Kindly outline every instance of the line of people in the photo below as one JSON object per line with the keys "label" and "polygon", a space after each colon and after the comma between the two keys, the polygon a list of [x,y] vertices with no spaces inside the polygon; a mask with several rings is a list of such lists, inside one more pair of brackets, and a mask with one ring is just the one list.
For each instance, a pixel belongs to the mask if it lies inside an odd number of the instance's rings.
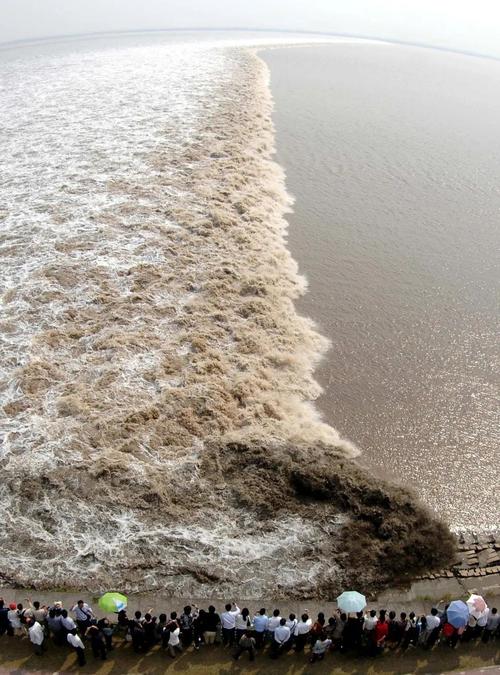
{"label": "line of people", "polygon": [[88,645],[96,658],[106,659],[107,654],[113,647],[113,636],[121,636],[138,653],[147,652],[158,644],[173,658],[192,645],[196,650],[219,643],[231,649],[233,658],[237,660],[246,652],[251,661],[269,644],[269,656],[275,660],[288,651],[303,652],[308,645],[310,662],[322,660],[328,652],[334,651],[373,656],[388,650],[406,650],[418,647],[431,650],[439,641],[455,648],[460,641],[480,640],[485,643],[500,636],[500,617],[495,607],[478,619],[470,616],[468,625],[462,629],[455,629],[447,620],[447,608],[433,607],[429,614],[418,617],[414,612],[401,612],[398,617],[394,611],[383,610],[347,614],[338,610],[327,620],[321,611],[314,622],[306,611],[298,617],[292,613],[285,618],[277,608],[269,616],[265,608],[261,608],[252,616],[247,608],[240,609],[235,603],[225,605],[224,611],[219,613],[213,605],[206,610],[193,606],[186,606],[181,613],[174,612],[155,615],[152,608],[144,614],[138,611],[129,619],[126,609],[118,612],[116,623],[111,624],[106,617],[98,619],[89,605],[81,599],[67,611],[59,601],[48,607],[27,599],[27,605],[11,602],[7,607],[0,597],[0,635],[28,635],[36,654],[43,655],[49,639],[56,645],[68,644],[75,652],[80,665],[85,665],[85,650]]}

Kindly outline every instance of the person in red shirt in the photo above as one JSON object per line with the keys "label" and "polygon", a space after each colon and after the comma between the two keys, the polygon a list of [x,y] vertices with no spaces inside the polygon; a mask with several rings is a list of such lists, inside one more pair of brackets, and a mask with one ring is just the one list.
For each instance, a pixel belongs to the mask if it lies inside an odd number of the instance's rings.
{"label": "person in red shirt", "polygon": [[386,618],[386,614],[385,610],[381,610],[379,616],[379,620],[375,626],[374,631],[374,640],[376,651],[380,652],[383,650],[386,638],[387,638],[389,630],[389,624]]}

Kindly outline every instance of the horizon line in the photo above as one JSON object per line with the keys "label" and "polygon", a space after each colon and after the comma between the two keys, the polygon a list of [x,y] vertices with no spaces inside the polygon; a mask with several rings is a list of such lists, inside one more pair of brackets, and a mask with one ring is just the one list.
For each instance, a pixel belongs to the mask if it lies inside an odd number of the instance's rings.
{"label": "horizon line", "polygon": [[75,41],[87,38],[96,38],[108,36],[129,35],[149,33],[178,33],[201,32],[224,32],[269,33],[305,35],[334,38],[346,38],[414,47],[458,54],[471,57],[488,59],[496,61],[500,60],[500,56],[495,55],[428,43],[415,42],[369,35],[337,32],[300,29],[241,27],[171,27],[169,28],[149,28],[103,31],[96,31],[84,33],[55,34],[33,38],[23,38],[10,41],[0,42],[0,50],[14,49],[18,47],[64,41]]}

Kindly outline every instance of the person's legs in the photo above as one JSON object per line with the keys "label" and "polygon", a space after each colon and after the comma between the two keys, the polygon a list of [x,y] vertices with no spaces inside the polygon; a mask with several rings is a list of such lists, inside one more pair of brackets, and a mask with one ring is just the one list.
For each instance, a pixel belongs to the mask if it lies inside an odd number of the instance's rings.
{"label": "person's legs", "polygon": [[299,634],[295,639],[295,651],[298,652],[302,652],[304,649],[305,644],[306,640],[306,635],[302,634]]}
{"label": "person's legs", "polygon": [[238,646],[233,656],[234,660],[238,660],[244,650],[244,648],[240,646]]}
{"label": "person's legs", "polygon": [[318,655],[316,653],[312,653],[312,654],[310,658],[310,663],[314,663],[318,658]]}
{"label": "person's legs", "polygon": [[43,643],[41,644],[34,644],[33,646],[35,655],[40,656],[43,654]]}
{"label": "person's legs", "polygon": [[75,649],[77,654],[78,664],[83,667],[86,663],[86,661],[84,651],[85,650],[80,647],[76,647]]}
{"label": "person's legs", "polygon": [[169,644],[167,647],[169,655],[173,658],[175,658],[176,654],[174,647],[175,646],[173,646]]}
{"label": "person's legs", "polygon": [[260,650],[263,646],[264,642],[264,633],[263,631],[261,632],[255,632],[254,636],[256,641],[256,648]]}
{"label": "person's legs", "polygon": [[491,631],[485,629],[482,634],[482,638],[481,639],[484,644],[488,643],[488,642],[490,638]]}
{"label": "person's legs", "polygon": [[252,647],[248,647],[247,650],[249,654],[249,659],[250,661],[254,661],[255,657],[255,649]]}
{"label": "person's legs", "polygon": [[205,631],[204,636],[205,644],[209,645],[213,645],[215,643],[216,633],[215,631]]}

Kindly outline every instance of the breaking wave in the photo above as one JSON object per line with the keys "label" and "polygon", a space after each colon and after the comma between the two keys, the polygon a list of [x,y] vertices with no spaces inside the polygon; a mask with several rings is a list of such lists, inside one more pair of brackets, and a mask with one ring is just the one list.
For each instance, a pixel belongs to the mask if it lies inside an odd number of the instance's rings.
{"label": "breaking wave", "polygon": [[[309,319],[297,315],[293,302],[307,287],[286,247],[286,212],[291,206],[282,171],[273,159],[274,142],[267,68],[255,54],[246,49],[172,45],[73,55],[18,64],[5,83],[1,250],[3,263],[1,337],[2,434],[0,500],[2,563],[0,578],[9,583],[43,586],[118,587],[131,591],[161,588],[179,594],[241,591],[245,595],[305,593],[340,584],[346,573],[343,564],[345,527],[369,506],[364,536],[373,538],[366,525],[374,510],[405,504],[408,524],[383,533],[384,541],[404,539],[417,520],[421,531],[433,524],[402,490],[389,496],[378,483],[373,496],[351,460],[356,450],[321,420],[312,403],[321,391],[312,374],[328,344]],[[331,493],[339,474],[347,479]],[[318,487],[317,481],[330,480],[329,487]]]}

